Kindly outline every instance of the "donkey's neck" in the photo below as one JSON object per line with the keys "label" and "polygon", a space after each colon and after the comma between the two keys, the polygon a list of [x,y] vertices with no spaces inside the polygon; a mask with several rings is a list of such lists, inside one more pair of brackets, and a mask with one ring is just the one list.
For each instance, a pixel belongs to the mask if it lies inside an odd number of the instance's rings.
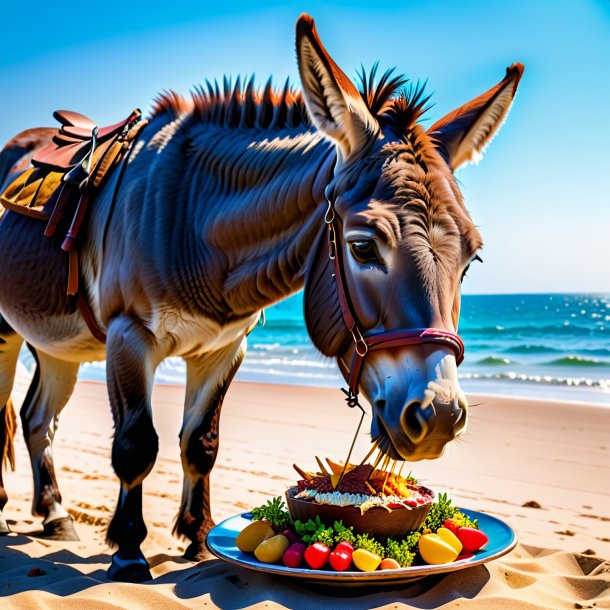
{"label": "donkey's neck", "polygon": [[[317,237],[324,228],[323,218],[326,205],[324,189],[330,180],[335,160],[335,148],[314,131],[287,129],[271,133],[260,130],[228,130],[205,125],[192,139],[200,154],[191,168],[192,204],[210,211],[201,226],[208,257],[212,256],[224,270],[217,278],[225,306],[234,314],[248,314],[288,296],[302,288],[306,262]],[[209,200],[212,185],[213,201]]]}

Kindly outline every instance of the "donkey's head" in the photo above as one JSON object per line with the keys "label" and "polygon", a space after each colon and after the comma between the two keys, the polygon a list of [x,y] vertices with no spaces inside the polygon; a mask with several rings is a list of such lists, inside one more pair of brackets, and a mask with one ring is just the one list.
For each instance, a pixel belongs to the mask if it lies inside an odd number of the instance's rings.
{"label": "donkey's head", "polygon": [[[306,279],[305,304],[307,327],[316,347],[326,355],[336,357],[343,374],[348,378],[355,349],[364,350],[364,344],[356,344],[340,308],[342,299],[364,337],[406,329],[427,328],[457,333],[460,310],[460,287],[463,276],[483,242],[466,209],[453,173],[463,163],[474,160],[494,135],[507,114],[524,67],[514,64],[500,84],[440,120],[427,130],[417,123],[426,103],[421,90],[400,93],[404,80],[384,75],[377,86],[363,77],[362,93],[338,67],[320,42],[312,19],[302,15],[297,24],[297,53],[305,103],[316,127],[336,144],[337,156],[334,175],[326,191],[329,200],[339,267],[330,260],[326,231],[313,252]],[[371,435],[391,457],[413,460],[439,457],[446,444],[466,428],[467,402],[458,384],[455,350],[440,343],[410,345],[399,341],[365,355],[358,385],[373,407]],[[345,299],[338,294],[337,281],[343,282]]]}

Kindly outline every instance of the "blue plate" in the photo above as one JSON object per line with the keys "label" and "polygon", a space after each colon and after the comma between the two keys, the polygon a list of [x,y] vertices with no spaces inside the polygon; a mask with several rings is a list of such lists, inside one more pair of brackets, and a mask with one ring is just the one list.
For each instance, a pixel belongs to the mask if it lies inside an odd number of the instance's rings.
{"label": "blue plate", "polygon": [[486,563],[506,554],[516,546],[518,539],[513,529],[505,522],[493,516],[473,510],[460,509],[472,519],[477,519],[480,527],[490,539],[484,550],[479,551],[469,558],[442,565],[416,565],[406,568],[369,572],[354,571],[338,572],[330,570],[315,570],[307,568],[290,568],[276,564],[266,564],[259,561],[252,555],[241,552],[235,545],[236,538],[240,531],[250,523],[250,513],[246,513],[229,518],[213,528],[207,535],[206,545],[211,553],[228,563],[248,569],[307,582],[335,586],[361,586],[402,584],[432,575],[447,573]]}

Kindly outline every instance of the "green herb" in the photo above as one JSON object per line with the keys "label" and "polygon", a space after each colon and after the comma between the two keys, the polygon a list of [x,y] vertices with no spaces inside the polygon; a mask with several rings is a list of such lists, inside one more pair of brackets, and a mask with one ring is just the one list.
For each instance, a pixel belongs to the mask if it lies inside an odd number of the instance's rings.
{"label": "green herb", "polygon": [[436,502],[432,503],[430,510],[424,522],[419,530],[421,532],[429,530],[435,533],[439,528],[443,526],[446,519],[454,517],[458,511],[458,508],[452,505],[451,500],[446,493],[440,493]]}
{"label": "green herb", "polygon": [[367,550],[378,555],[383,559],[385,556],[385,551],[384,546],[373,537],[366,534],[357,534],[354,546],[357,549],[361,548],[362,549]]}
{"label": "green herb", "polygon": [[252,510],[252,520],[266,520],[273,526],[280,530],[286,529],[288,527],[292,524],[292,520],[290,514],[287,510],[284,500],[280,497],[276,497],[270,500],[269,500],[263,505]]}
{"label": "green herb", "polygon": [[310,518],[307,522],[302,522],[298,520],[294,522],[294,527],[298,537],[306,544],[313,544],[316,542],[320,542],[330,547],[333,546],[334,533],[332,528],[327,528],[321,521],[318,515],[315,520]]}
{"label": "green herb", "polygon": [[354,544],[356,537],[353,532],[353,527],[348,527],[344,526],[342,521],[335,521],[333,525],[333,529],[335,533],[334,539],[334,543],[337,544],[343,541],[346,541],[352,544]]}
{"label": "green herb", "polygon": [[468,527],[476,529],[479,529],[478,522],[477,524],[478,519],[472,520],[466,515],[459,511],[450,519],[455,523],[457,527]]}
{"label": "green herb", "polygon": [[385,557],[395,559],[401,567],[411,567],[415,557],[417,544],[421,535],[419,532],[414,532],[403,539],[398,541],[391,538],[387,540],[385,550]]}

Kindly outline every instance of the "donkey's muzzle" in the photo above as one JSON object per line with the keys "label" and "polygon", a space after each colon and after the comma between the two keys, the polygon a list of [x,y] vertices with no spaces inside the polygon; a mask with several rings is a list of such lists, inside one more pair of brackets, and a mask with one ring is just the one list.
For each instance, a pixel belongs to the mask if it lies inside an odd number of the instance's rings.
{"label": "donkey's muzzle", "polygon": [[425,459],[435,459],[441,456],[446,445],[454,439],[463,430],[466,420],[466,405],[461,405],[457,398],[451,401],[434,401],[424,406],[419,401],[413,401],[404,407],[400,415],[399,421],[395,423],[389,421],[382,409],[375,409],[377,422],[376,431],[381,439],[380,447],[393,458],[414,461]]}

